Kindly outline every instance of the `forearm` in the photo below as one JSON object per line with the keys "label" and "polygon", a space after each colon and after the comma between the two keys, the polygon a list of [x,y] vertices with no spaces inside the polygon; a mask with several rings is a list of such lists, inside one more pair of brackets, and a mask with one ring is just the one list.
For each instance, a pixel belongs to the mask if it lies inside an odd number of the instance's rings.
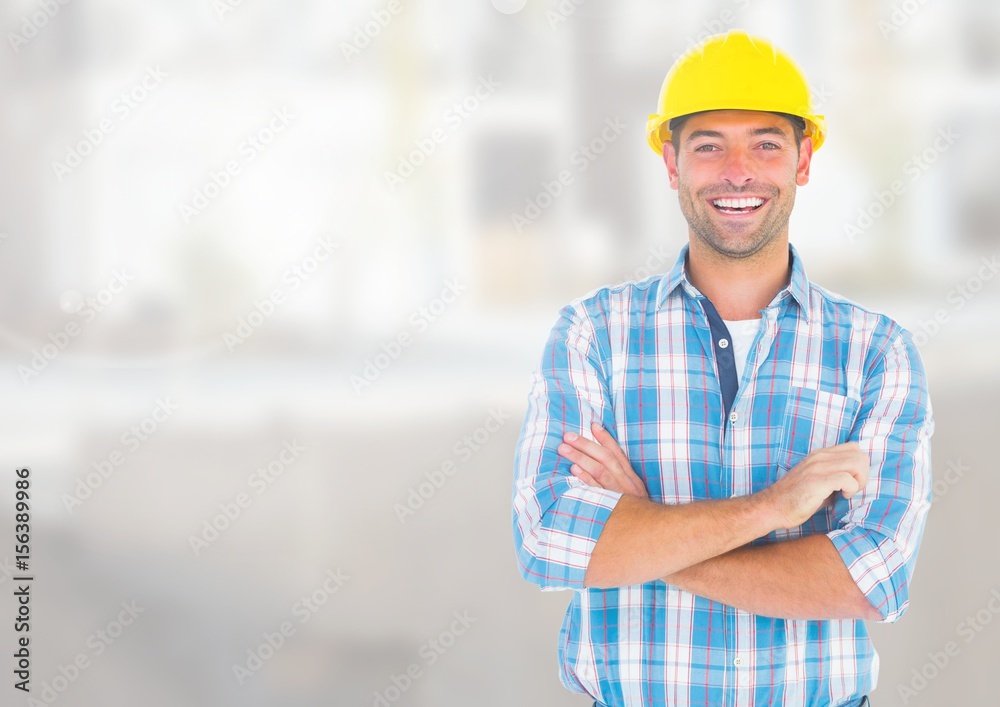
{"label": "forearm", "polygon": [[757,495],[743,496],[731,499],[698,501],[679,505],[665,505],[627,495],[621,497],[604,526],[591,555],[584,581],[584,586],[602,588],[626,586],[652,581],[730,551],[767,534],[777,527],[769,506]]}
{"label": "forearm", "polygon": [[818,534],[798,539],[758,546],[741,547],[663,577],[663,581],[678,588],[760,615],[779,618],[820,620],[845,618],[877,620],[882,617],[856,585],[839,553],[826,535]]}

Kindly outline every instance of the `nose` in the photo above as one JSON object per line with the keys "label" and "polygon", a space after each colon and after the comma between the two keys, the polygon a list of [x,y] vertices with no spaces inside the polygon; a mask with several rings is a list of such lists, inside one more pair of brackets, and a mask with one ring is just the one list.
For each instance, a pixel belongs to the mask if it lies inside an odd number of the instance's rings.
{"label": "nose", "polygon": [[751,159],[746,150],[739,148],[735,148],[728,151],[725,157],[724,162],[722,167],[721,178],[736,187],[743,187],[754,179],[752,171]]}

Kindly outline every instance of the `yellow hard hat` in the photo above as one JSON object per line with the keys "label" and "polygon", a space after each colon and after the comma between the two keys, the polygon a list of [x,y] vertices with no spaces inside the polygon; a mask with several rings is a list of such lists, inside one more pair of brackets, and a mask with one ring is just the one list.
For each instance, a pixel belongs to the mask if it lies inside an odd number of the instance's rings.
{"label": "yellow hard hat", "polygon": [[826,128],[824,116],[813,114],[808,84],[803,74],[790,57],[763,38],[750,36],[743,30],[732,30],[726,33],[711,36],[676,60],[664,80],[659,96],[658,113],[650,115],[647,124],[647,139],[653,150],[662,155],[664,143],[672,139],[668,121],[679,116],[709,110],[736,109],[785,113],[802,117],[806,123],[805,134],[812,138],[814,152],[824,143]]}

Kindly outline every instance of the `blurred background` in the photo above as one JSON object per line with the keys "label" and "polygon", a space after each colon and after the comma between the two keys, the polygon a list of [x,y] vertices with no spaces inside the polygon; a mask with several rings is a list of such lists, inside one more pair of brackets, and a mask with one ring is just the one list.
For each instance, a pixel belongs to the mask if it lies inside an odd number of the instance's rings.
{"label": "blurred background", "polygon": [[[995,704],[1000,638],[996,448],[1000,298],[1000,185],[990,177],[1000,156],[1000,6],[988,0],[810,3],[787,0],[723,0],[695,3],[618,0],[294,0],[8,0],[0,15],[0,396],[0,562],[3,652],[14,651],[14,469],[30,466],[32,482],[32,698],[57,705],[585,705],[559,684],[555,645],[569,594],[543,593],[520,579],[513,554],[510,502],[514,452],[532,372],[560,306],[598,286],[669,271],[688,232],[659,158],[645,145],[644,126],[672,60],[709,34],[739,27],[771,38],[803,66],[830,131],[792,216],[791,237],[812,280],[898,320],[915,334],[927,368],[937,424],[933,445],[935,494],[906,615],[899,624],[869,626],[881,659],[876,705]],[[3,704],[28,704],[7,669]]]}

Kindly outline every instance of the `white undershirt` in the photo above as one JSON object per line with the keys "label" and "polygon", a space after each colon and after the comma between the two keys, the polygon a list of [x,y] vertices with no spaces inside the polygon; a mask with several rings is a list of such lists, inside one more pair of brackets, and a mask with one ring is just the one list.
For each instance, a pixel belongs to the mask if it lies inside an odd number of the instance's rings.
{"label": "white undershirt", "polygon": [[731,321],[723,320],[731,336],[734,355],[739,379],[742,380],[743,372],[749,349],[759,327],[761,319],[756,317],[756,319]]}

